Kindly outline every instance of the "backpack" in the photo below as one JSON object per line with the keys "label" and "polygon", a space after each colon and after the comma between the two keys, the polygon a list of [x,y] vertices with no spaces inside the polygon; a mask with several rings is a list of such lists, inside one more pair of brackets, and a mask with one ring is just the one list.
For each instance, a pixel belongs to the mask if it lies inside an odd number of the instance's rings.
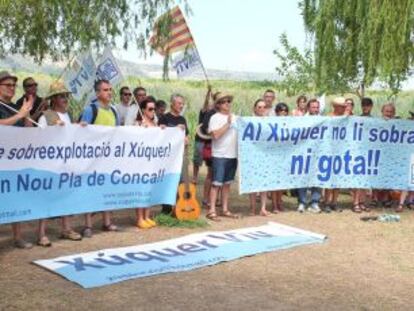
{"label": "backpack", "polygon": [[[94,103],[91,104],[92,112],[92,117],[91,124],[94,124],[96,120],[98,112],[98,108],[96,104]],[[110,106],[110,108],[115,117],[116,122],[117,124],[118,117],[116,109],[112,106]],[[79,117],[78,122],[80,122],[82,118],[82,113]]]}

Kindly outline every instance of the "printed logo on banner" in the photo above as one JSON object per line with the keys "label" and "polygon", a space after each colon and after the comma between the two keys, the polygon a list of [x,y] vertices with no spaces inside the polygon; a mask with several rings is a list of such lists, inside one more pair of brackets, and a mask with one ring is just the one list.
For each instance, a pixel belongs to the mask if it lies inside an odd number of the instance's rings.
{"label": "printed logo on banner", "polygon": [[119,75],[119,73],[116,66],[110,58],[107,58],[98,66],[97,71],[97,77],[98,75],[101,79],[105,79],[110,81],[115,78]]}
{"label": "printed logo on banner", "polygon": [[196,49],[190,49],[185,52],[177,56],[173,61],[173,67],[176,71],[178,77],[184,77],[192,74],[196,70],[201,68],[201,60],[199,54],[198,54]]}
{"label": "printed logo on banner", "polygon": [[119,84],[123,79],[120,67],[118,65],[110,47],[106,47],[100,60],[97,64],[96,71],[96,79],[104,79],[109,81],[113,86]]}
{"label": "printed logo on banner", "polygon": [[87,52],[80,56],[75,58],[69,66],[69,68],[64,75],[63,79],[67,87],[72,93],[72,95],[75,99],[80,100],[85,93],[89,91],[92,87],[95,79],[96,67],[95,63],[90,52]]}

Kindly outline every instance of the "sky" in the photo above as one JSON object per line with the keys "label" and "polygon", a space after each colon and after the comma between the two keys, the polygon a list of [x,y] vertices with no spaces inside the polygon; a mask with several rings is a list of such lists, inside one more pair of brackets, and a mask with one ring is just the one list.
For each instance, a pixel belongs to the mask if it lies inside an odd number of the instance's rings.
{"label": "sky", "polygon": [[[188,0],[193,15],[186,15],[186,19],[194,38],[202,60],[205,67],[209,69],[217,69],[235,71],[245,71],[273,73],[278,61],[272,52],[278,47],[279,37],[285,31],[291,44],[303,49],[307,43],[302,19],[297,1],[289,0]],[[157,64],[162,65],[162,57],[158,56],[143,58],[138,58],[137,49],[131,48],[127,51],[118,50],[116,54],[123,59],[139,63]]]}

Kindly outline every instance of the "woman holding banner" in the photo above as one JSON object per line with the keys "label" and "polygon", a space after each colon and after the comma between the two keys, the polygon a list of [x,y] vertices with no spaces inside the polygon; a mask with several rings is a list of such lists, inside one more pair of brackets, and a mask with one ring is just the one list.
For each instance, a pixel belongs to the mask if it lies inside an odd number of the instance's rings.
{"label": "woman holding banner", "polygon": [[[139,109],[137,114],[136,119],[135,125],[147,128],[158,127],[155,116],[156,104],[156,100],[152,97],[147,97],[141,101],[139,105]],[[137,227],[141,229],[148,229],[156,226],[156,222],[150,218],[150,208],[145,208],[140,207],[136,209],[137,223]]]}
{"label": "woman holding banner", "polygon": [[[22,106],[17,106],[12,101],[15,94],[16,85],[18,78],[5,71],[0,71],[0,125],[24,127],[28,122],[30,118],[30,112],[32,108],[34,100],[32,96],[27,97],[23,102]],[[28,249],[32,247],[32,243],[26,241],[22,238],[21,225],[20,223],[13,223],[12,228],[15,248]]]}
{"label": "woman holding banner", "polygon": [[[261,117],[266,117],[268,112],[265,101],[261,99],[257,99],[254,105],[254,116]],[[271,213],[266,210],[266,206],[267,192],[265,191],[259,193],[260,197],[261,208],[259,214],[262,216],[269,216]],[[251,210],[251,214],[253,217],[256,213],[256,193],[250,193],[249,196]]]}
{"label": "woman holding banner", "polygon": [[[285,190],[278,190],[276,191],[272,191],[271,196],[272,194],[272,205],[273,207],[271,212],[276,213],[280,212],[284,210],[283,205],[282,198],[284,191]],[[278,116],[284,117],[289,115],[289,108],[286,103],[281,102],[276,105],[275,110],[275,115]],[[301,96],[297,99],[301,98],[301,102],[304,99],[306,102],[306,98],[305,96]]]}
{"label": "woman holding banner", "polygon": [[[45,98],[50,100],[50,108],[43,112],[43,113],[39,120],[39,125],[43,127],[48,126],[64,125],[68,126],[72,123],[70,116],[67,111],[68,107],[68,97],[70,93],[65,87],[63,83],[59,81],[51,83],[48,96]],[[70,216],[62,216],[62,231],[61,238],[76,241],[82,240],[82,236],[71,228],[70,223]],[[47,219],[43,219],[39,221],[38,240],[37,245],[45,247],[50,247],[52,244],[46,234]]]}

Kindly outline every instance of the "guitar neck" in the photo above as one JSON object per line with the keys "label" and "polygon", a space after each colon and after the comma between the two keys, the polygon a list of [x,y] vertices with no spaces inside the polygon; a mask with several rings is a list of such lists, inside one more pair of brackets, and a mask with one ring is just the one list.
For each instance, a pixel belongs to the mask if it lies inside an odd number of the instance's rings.
{"label": "guitar neck", "polygon": [[188,154],[188,148],[186,145],[184,148],[183,171],[183,177],[185,185],[185,191],[188,192],[189,192],[189,170],[188,165],[189,167]]}

